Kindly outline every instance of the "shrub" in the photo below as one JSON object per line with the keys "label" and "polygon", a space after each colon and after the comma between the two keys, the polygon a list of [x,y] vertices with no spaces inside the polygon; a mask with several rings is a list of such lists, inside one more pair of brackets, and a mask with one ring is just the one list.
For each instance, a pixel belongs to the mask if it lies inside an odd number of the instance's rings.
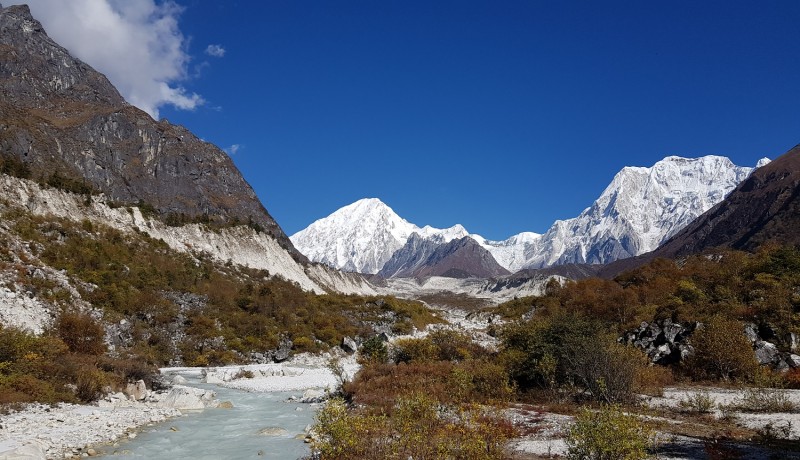
{"label": "shrub", "polygon": [[483,349],[478,345],[467,335],[461,332],[449,329],[440,329],[431,332],[428,337],[438,351],[438,359],[445,361],[461,361],[473,357],[477,357],[485,353]]}
{"label": "shrub", "polygon": [[642,424],[633,416],[624,414],[618,406],[603,406],[596,412],[585,407],[576,418],[574,425],[569,430],[566,441],[568,447],[567,458],[574,460],[637,460],[647,458],[648,450],[654,445],[654,430]]}
{"label": "shrub", "polygon": [[102,355],[106,350],[106,346],[104,342],[104,336],[105,332],[102,326],[93,318],[89,315],[84,313],[68,312],[64,312],[60,316],[56,324],[56,328],[59,336],[67,345],[72,352],[93,355]]}
{"label": "shrub", "polygon": [[293,348],[296,352],[300,353],[305,352],[314,352],[319,351],[319,347],[315,341],[311,338],[304,336],[293,338]]}
{"label": "shrub", "polygon": [[429,338],[409,338],[405,339],[400,339],[395,342],[394,355],[393,362],[398,363],[403,362],[407,363],[414,362],[422,362],[435,360],[438,355],[438,349]]}
{"label": "shrub", "polygon": [[388,359],[388,350],[386,345],[382,339],[378,336],[374,336],[362,343],[361,352],[362,358],[369,362],[386,362]]}
{"label": "shrub", "polygon": [[543,320],[513,325],[505,329],[502,335],[503,347],[500,358],[520,389],[568,387],[577,384],[595,400],[606,402],[626,402],[633,398],[637,383],[647,383],[641,377],[646,376],[649,363],[641,351],[618,344],[611,337],[602,334],[602,328],[598,322],[581,316],[568,314]]}
{"label": "shrub", "polygon": [[686,398],[679,401],[679,407],[687,411],[702,414],[710,413],[716,405],[716,401],[710,395],[707,391],[699,391],[690,394]]}
{"label": "shrub", "polygon": [[79,371],[76,384],[76,395],[81,402],[90,402],[100,398],[104,394],[103,389],[108,385],[109,381],[108,376],[97,368],[88,366],[84,366]]}
{"label": "shrub", "polygon": [[641,351],[633,347],[626,346],[611,342],[606,344],[598,343],[584,343],[574,347],[565,357],[569,364],[569,371],[576,377],[578,382],[589,391],[594,400],[607,403],[630,402],[635,396],[634,392],[637,375],[649,364],[647,359]]}
{"label": "shrub", "polygon": [[460,409],[441,406],[435,399],[420,392],[414,392],[398,400],[391,414],[372,415],[349,411],[342,399],[332,399],[318,412],[313,430],[316,438],[312,446],[322,460],[375,458],[397,460],[434,458],[447,459],[491,460],[506,458],[503,448],[507,440],[515,434],[512,424],[474,409]]}
{"label": "shrub", "polygon": [[514,388],[510,385],[508,373],[502,365],[482,359],[477,360],[470,360],[457,364],[454,368],[452,376],[463,375],[463,379],[469,383],[469,392],[461,401],[481,402],[502,401],[506,401],[510,399],[514,392]]}
{"label": "shrub", "polygon": [[779,389],[761,388],[746,388],[741,397],[736,400],[731,404],[731,408],[743,412],[767,413],[782,412],[794,412],[797,408],[796,404],[792,401],[787,392]]}
{"label": "shrub", "polygon": [[758,366],[751,344],[743,332],[743,325],[738,321],[723,317],[718,315],[713,317],[702,327],[695,331],[691,339],[691,343],[695,350],[693,356],[687,361],[686,366],[690,374],[696,378],[711,378],[727,380],[739,380],[751,378],[756,373]]}
{"label": "shrub", "polygon": [[384,416],[374,416],[349,414],[344,401],[339,398],[333,398],[317,413],[315,423],[311,431],[315,436],[311,449],[319,453],[321,459],[328,460],[364,458],[389,458],[390,451],[386,444],[390,441],[389,434],[388,419]]}

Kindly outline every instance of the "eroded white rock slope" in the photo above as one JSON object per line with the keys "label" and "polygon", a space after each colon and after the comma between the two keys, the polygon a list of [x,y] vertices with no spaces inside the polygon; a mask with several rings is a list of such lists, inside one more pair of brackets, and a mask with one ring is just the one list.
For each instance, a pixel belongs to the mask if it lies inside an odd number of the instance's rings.
{"label": "eroded white rock slope", "polygon": [[37,183],[0,174],[0,196],[10,204],[24,207],[36,215],[48,215],[80,221],[85,219],[92,222],[104,224],[125,232],[141,231],[156,239],[162,239],[173,249],[184,252],[197,251],[206,253],[218,260],[269,271],[271,275],[279,275],[288,280],[296,282],[304,290],[320,293],[330,290],[346,293],[369,294],[375,292],[369,284],[359,276],[337,273],[324,267],[301,265],[269,235],[256,232],[248,227],[243,226],[211,231],[200,224],[191,224],[178,227],[170,227],[154,219],[145,218],[137,207],[109,207],[103,196],[93,196],[87,204],[84,197],[54,189],[40,187]]}

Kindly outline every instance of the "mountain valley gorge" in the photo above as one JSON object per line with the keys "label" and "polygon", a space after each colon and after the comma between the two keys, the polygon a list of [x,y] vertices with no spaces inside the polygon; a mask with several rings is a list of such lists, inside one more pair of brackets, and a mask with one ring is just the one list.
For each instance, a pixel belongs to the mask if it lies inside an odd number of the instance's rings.
{"label": "mountain valley gorge", "polygon": [[[69,458],[118,453],[150,423],[168,440],[170,427],[161,423],[201,411],[229,411],[232,425],[241,408],[216,400],[212,388],[247,392],[246,402],[268,393],[277,415],[252,431],[248,446],[280,438],[311,459],[375,458],[518,459],[571,455],[578,429],[598,425],[596,414],[616,422],[609,432],[633,437],[659,458],[724,458],[704,454],[722,445],[739,458],[800,458],[800,181],[800,146],[751,166],[738,166],[724,156],[667,157],[648,167],[625,166],[578,216],[555,221],[544,233],[524,231],[501,241],[488,240],[458,224],[442,229],[409,223],[378,198],[364,198],[339,209],[288,237],[225,151],[168,120],[157,120],[126,101],[109,80],[51,39],[26,5],[0,8],[0,458]],[[313,425],[296,434],[277,426],[288,411],[304,412]],[[66,439],[62,427],[74,425],[87,432],[103,432],[95,438]],[[135,421],[103,419],[110,414]],[[248,425],[262,417],[250,412]]]}

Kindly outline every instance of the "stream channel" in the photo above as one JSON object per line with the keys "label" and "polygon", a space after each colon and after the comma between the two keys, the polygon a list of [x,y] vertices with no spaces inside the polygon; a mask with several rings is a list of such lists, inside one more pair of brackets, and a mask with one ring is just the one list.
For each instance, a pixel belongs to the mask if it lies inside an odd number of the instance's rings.
{"label": "stream channel", "polygon": [[[144,429],[132,440],[121,442],[118,447],[102,449],[107,453],[103,458],[181,459],[269,459],[294,460],[308,455],[310,451],[300,435],[313,420],[318,405],[286,401],[291,396],[302,396],[303,391],[287,392],[249,392],[221,387],[201,382],[198,372],[178,372],[189,381],[186,385],[215,391],[219,400],[232,402],[233,409],[212,408],[201,411],[184,411],[184,415]],[[259,434],[264,428],[272,433]]]}

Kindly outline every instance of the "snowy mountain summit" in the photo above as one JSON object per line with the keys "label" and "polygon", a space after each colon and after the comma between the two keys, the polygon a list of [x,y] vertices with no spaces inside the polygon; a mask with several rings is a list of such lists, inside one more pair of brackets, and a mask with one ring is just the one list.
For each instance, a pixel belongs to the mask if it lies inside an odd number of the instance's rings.
{"label": "snowy mountain summit", "polygon": [[[538,268],[569,263],[603,264],[652,251],[703,213],[721,201],[756,168],[736,166],[729,158],[718,156],[706,156],[694,159],[668,156],[651,167],[625,167],[619,172],[597,200],[576,218],[556,221],[540,239],[525,242],[522,250],[527,260],[521,265],[506,267],[513,271],[523,268]],[[765,164],[770,160],[762,159],[757,166]]]}
{"label": "snowy mountain summit", "polygon": [[[721,201],[756,168],[736,166],[727,157],[709,156],[691,159],[670,155],[651,167],[625,167],[618,173],[596,201],[575,218],[556,221],[545,234],[522,232],[503,241],[489,241],[479,235],[470,235],[460,224],[447,229],[436,229],[428,226],[421,228],[404,220],[378,199],[364,199],[343,208],[290,237],[298,250],[313,261],[321,262],[343,270],[374,274],[384,269],[381,274],[389,277],[419,269],[426,259],[441,245],[467,235],[489,252],[499,265],[512,272],[527,268],[538,268],[571,263],[603,264],[652,251],[703,213]],[[768,163],[768,158],[758,161],[757,168]],[[420,238],[409,238],[416,232]]]}
{"label": "snowy mountain summit", "polygon": [[339,209],[327,217],[317,220],[305,229],[289,237],[296,248],[314,262],[320,262],[345,271],[373,274],[377,273],[396,251],[402,247],[413,233],[417,233],[420,237],[442,243],[467,236],[468,232],[459,224],[446,229],[437,229],[429,226],[419,227],[400,217],[392,209],[377,198],[365,198]]}

